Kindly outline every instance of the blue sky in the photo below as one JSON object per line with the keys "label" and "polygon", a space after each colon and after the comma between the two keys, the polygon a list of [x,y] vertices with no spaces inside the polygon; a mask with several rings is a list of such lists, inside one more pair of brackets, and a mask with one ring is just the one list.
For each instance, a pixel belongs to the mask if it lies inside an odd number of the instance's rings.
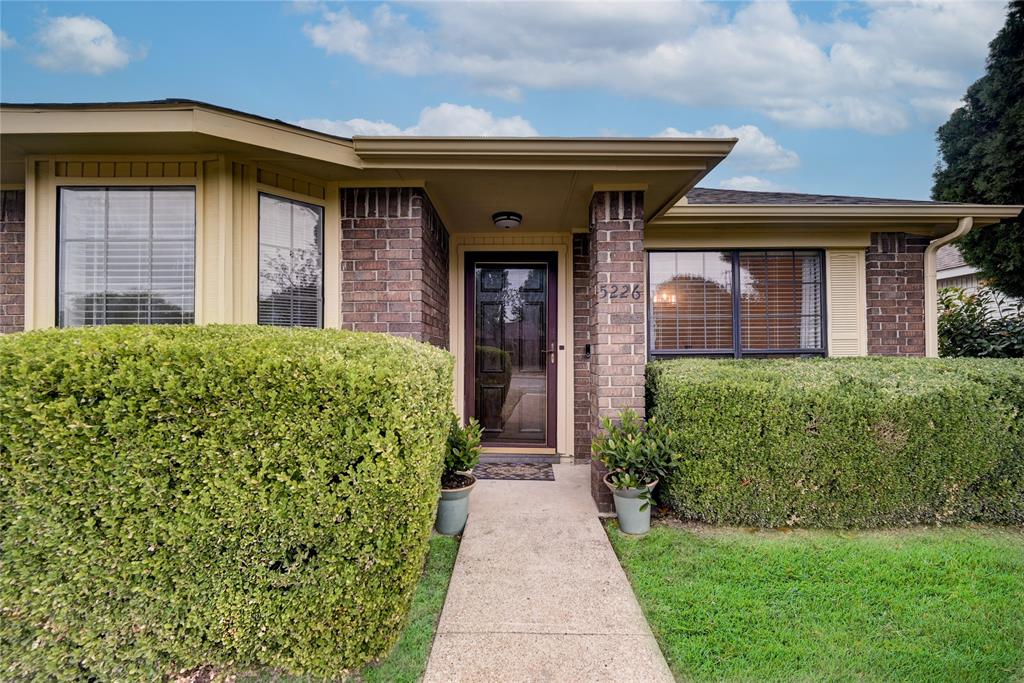
{"label": "blue sky", "polygon": [[936,156],[934,134],[970,83],[982,74],[988,44],[1004,22],[1005,6],[1000,2],[860,3],[540,3],[520,2],[455,3],[185,2],[4,2],[1,6],[0,98],[8,102],[145,100],[178,97],[203,100],[344,135],[384,133],[587,136],[736,135],[742,140],[731,158],[702,183],[706,186],[927,198]]}

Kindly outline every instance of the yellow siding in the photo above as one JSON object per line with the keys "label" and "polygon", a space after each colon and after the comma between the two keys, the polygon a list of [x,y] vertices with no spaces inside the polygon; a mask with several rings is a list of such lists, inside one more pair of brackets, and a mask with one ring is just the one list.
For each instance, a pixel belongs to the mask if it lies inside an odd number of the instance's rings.
{"label": "yellow siding", "polygon": [[159,162],[155,161],[119,160],[98,161],[88,160],[68,160],[54,161],[54,177],[59,178],[109,178],[113,179],[128,178],[195,178],[197,174],[197,163],[193,160],[174,160]]}
{"label": "yellow siding", "polygon": [[867,354],[865,254],[864,249],[831,249],[826,252],[828,342],[829,356],[862,356]]}
{"label": "yellow siding", "polygon": [[326,199],[326,188],[324,184],[310,179],[296,177],[292,174],[279,173],[265,168],[259,168],[257,172],[257,183],[318,199]]}
{"label": "yellow siding", "polygon": [[863,247],[869,246],[871,230],[862,228],[827,228],[819,226],[794,226],[786,228],[768,228],[744,225],[682,226],[651,225],[645,231],[644,245],[646,249],[706,249],[789,248],[833,249]]}

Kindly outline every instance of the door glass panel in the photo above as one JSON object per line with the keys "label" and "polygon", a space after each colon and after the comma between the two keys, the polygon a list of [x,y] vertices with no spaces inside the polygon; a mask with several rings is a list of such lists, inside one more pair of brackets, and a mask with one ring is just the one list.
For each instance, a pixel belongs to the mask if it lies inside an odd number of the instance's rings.
{"label": "door glass panel", "polygon": [[483,426],[483,441],[543,445],[547,443],[549,370],[548,297],[548,267],[544,264],[477,264],[474,273],[475,404],[473,413]]}

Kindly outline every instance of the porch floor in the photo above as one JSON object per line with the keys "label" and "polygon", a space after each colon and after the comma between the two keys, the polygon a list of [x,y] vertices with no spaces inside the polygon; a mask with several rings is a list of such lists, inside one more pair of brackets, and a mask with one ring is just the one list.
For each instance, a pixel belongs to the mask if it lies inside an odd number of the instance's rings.
{"label": "porch floor", "polygon": [[472,494],[469,518],[423,681],[672,681],[672,677],[602,527],[589,490],[589,465],[555,465],[555,481],[480,480]]}

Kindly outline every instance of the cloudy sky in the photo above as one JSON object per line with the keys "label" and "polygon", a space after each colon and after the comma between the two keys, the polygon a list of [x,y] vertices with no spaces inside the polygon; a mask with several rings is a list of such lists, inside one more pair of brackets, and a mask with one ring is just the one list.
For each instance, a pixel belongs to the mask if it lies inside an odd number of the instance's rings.
{"label": "cloudy sky", "polygon": [[515,2],[324,3],[320,2],[153,2],[113,3],[5,2],[0,17],[0,97],[7,102],[46,102],[140,100],[174,97],[198,99],[339,134],[622,136],[736,136],[741,140],[731,158],[703,182],[704,186],[927,198],[936,157],[934,131],[956,106],[966,87],[982,74],[988,43],[1003,24],[1006,9],[1002,2],[766,2],[751,3]]}

